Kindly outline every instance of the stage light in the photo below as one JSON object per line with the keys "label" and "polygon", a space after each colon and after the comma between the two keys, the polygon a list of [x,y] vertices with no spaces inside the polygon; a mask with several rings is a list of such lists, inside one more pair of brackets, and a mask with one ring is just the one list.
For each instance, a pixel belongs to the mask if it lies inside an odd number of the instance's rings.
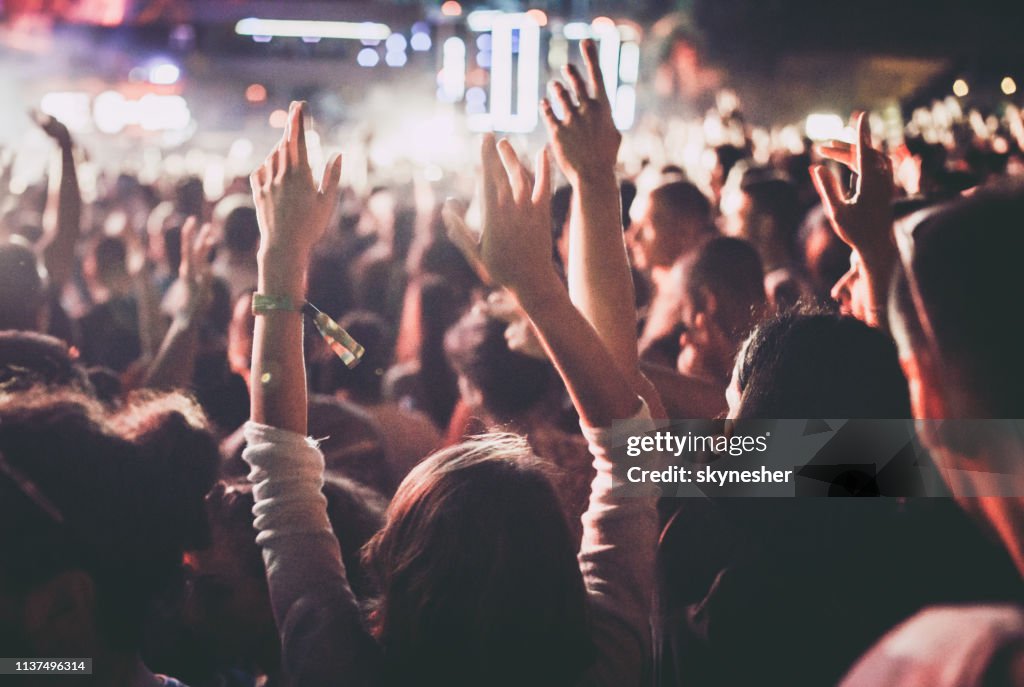
{"label": "stage light", "polygon": [[147,94],[138,101],[136,122],[146,131],[172,131],[186,129],[191,121],[191,113],[184,98],[176,95],[165,95]]}
{"label": "stage light", "polygon": [[807,116],[805,123],[805,133],[808,139],[817,141],[839,139],[843,138],[844,123],[842,119],[839,115],[828,113],[814,113]]}
{"label": "stage light", "polygon": [[545,12],[539,9],[529,9],[526,13],[538,26],[543,27],[548,23],[548,18]]}
{"label": "stage light", "polygon": [[954,94],[959,97],[966,97],[969,93],[969,87],[966,81],[962,79],[958,79],[954,81],[952,89]]}
{"label": "stage light", "polygon": [[357,55],[357,63],[363,67],[375,67],[379,62],[380,58],[378,52],[374,48],[368,47],[363,47]]}
{"label": "stage light", "polygon": [[591,21],[591,27],[598,32],[607,31],[615,28],[615,24],[613,20],[608,17],[600,16]]}
{"label": "stage light", "polygon": [[627,130],[632,126],[635,120],[636,98],[636,91],[634,85],[624,84],[617,89],[614,101],[614,106],[613,117],[616,127],[620,130]]}
{"label": "stage light", "polygon": [[97,96],[93,102],[93,117],[97,128],[104,133],[115,134],[121,131],[128,123],[128,109],[127,102],[121,94],[115,91],[105,91]]}
{"label": "stage light", "polygon": [[569,40],[582,40],[591,36],[591,27],[589,24],[582,22],[571,22],[564,25],[563,30],[564,37]]}
{"label": "stage light", "polygon": [[1015,81],[1011,76],[1007,76],[1002,79],[1000,84],[1000,88],[1005,95],[1013,95],[1017,90],[1017,86]]}
{"label": "stage light", "polygon": [[407,41],[404,35],[398,33],[394,33],[385,40],[385,48],[391,52],[400,52],[405,50],[407,46]]}
{"label": "stage light", "polygon": [[52,116],[60,120],[73,132],[86,130],[90,123],[90,104],[89,95],[84,92],[51,92],[42,97],[39,109],[44,113]]}
{"label": "stage light", "polygon": [[285,128],[288,118],[288,112],[282,109],[277,109],[272,112],[269,117],[268,122],[272,128],[281,129]]}
{"label": "stage light", "polygon": [[256,83],[250,85],[246,88],[245,95],[247,101],[255,104],[264,102],[267,97],[267,93],[266,89],[263,85]]}
{"label": "stage light", "polygon": [[496,10],[477,10],[470,13],[467,17],[467,24],[472,31],[477,32],[483,32],[490,31],[496,17],[500,16],[503,12]]}
{"label": "stage light", "polygon": [[441,11],[444,16],[453,17],[460,16],[462,13],[462,8],[460,3],[455,0],[446,0],[441,6]]}
{"label": "stage light", "polygon": [[235,34],[251,36],[258,40],[258,37],[291,37],[302,38],[313,37],[358,40],[372,40],[381,41],[387,39],[392,32],[386,24],[367,22],[322,21],[306,20],[289,20],[246,18],[236,22]]}
{"label": "stage light", "polygon": [[639,46],[633,42],[622,43],[619,61],[619,77],[622,82],[632,84],[637,82],[639,70],[640,54]]}
{"label": "stage light", "polygon": [[431,39],[428,33],[423,32],[419,32],[413,34],[410,40],[410,45],[413,51],[422,52],[430,50],[432,43]]}
{"label": "stage light", "polygon": [[[530,132],[536,127],[538,114],[537,108],[538,102],[540,38],[539,26],[523,12],[522,14],[503,14],[495,19],[493,26],[490,107],[491,125],[495,131]],[[518,62],[516,66],[515,109],[513,113],[513,63],[515,56],[513,49],[513,32],[518,32]]]}
{"label": "stage light", "polygon": [[391,67],[403,67],[407,62],[407,54],[403,51],[388,51],[385,56],[385,63]]}
{"label": "stage light", "polygon": [[159,85],[171,85],[177,82],[180,76],[180,69],[175,65],[167,62],[156,64],[149,69],[149,81],[154,84]]}
{"label": "stage light", "polygon": [[464,42],[461,38],[453,36],[447,39],[443,46],[442,70],[439,75],[439,82],[441,99],[446,102],[456,102],[463,97],[465,89],[466,55],[466,47]]}

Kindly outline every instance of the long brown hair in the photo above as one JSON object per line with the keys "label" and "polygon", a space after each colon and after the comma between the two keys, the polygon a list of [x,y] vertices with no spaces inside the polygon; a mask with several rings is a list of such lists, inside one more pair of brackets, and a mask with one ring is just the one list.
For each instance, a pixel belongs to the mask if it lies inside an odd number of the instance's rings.
{"label": "long brown hair", "polygon": [[364,548],[364,557],[382,595],[372,617],[374,632],[385,653],[387,684],[504,685],[571,685],[590,661],[592,649],[587,630],[586,597],[570,531],[545,465],[533,455],[524,438],[510,434],[487,434],[434,454],[418,465],[401,484],[389,508],[385,526]]}

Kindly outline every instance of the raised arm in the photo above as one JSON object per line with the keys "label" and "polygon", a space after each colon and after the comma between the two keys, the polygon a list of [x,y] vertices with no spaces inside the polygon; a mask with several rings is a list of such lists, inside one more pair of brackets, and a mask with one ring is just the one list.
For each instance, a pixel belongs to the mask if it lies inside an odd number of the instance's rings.
{"label": "raised arm", "polygon": [[818,149],[824,157],[843,164],[856,174],[856,185],[853,193],[847,197],[834,173],[824,165],[816,165],[811,168],[811,175],[825,211],[837,235],[860,255],[861,278],[865,279],[869,298],[867,324],[885,329],[887,325],[885,315],[889,282],[897,257],[892,230],[893,226],[892,202],[895,192],[891,162],[885,154],[871,147],[871,137],[867,114],[861,111],[856,119],[857,137],[853,145],[833,140]]}
{"label": "raised arm", "polygon": [[75,249],[80,233],[82,203],[73,151],[73,142],[66,126],[54,117],[37,112],[32,112],[33,121],[58,144],[60,157],[59,170],[50,180],[50,188],[44,215],[44,237],[42,245],[42,257],[50,277],[50,286],[58,295],[72,276],[75,262]]}
{"label": "raised arm", "polygon": [[606,92],[595,43],[589,39],[582,42],[581,48],[588,76],[586,81],[572,64],[564,69],[569,88],[558,82],[552,82],[552,89],[562,111],[562,118],[558,119],[549,100],[542,100],[541,109],[555,159],[572,186],[567,274],[570,299],[594,328],[619,367],[637,393],[645,398],[656,415],[660,415],[660,401],[654,388],[639,371],[634,287],[622,230],[621,203],[615,168],[621,136],[614,123],[609,98]]}
{"label": "raised arm", "polygon": [[258,254],[258,293],[280,302],[284,307],[263,311],[255,320],[252,369],[251,420],[305,435],[307,430],[307,392],[302,344],[302,314],[298,309],[305,300],[306,275],[312,249],[324,232],[337,199],[341,165],[340,155],[332,158],[325,169],[321,184],[315,183],[307,158],[302,104],[293,103],[284,137],[260,168],[253,173],[251,180],[261,236]]}
{"label": "raised arm", "polygon": [[325,459],[314,443],[306,439],[307,399],[302,343],[302,314],[297,310],[304,301],[306,272],[311,250],[324,231],[337,199],[341,156],[330,160],[319,185],[314,181],[306,154],[302,103],[292,103],[283,139],[251,178],[261,235],[258,259],[258,292],[267,299],[257,310],[253,347],[251,420],[245,427],[247,446],[243,456],[251,468],[257,541],[262,548],[273,612],[281,638],[283,666],[290,685],[317,687],[342,682],[358,686],[371,684],[377,648],[362,623],[359,608],[349,586],[337,539],[332,531],[322,490]]}
{"label": "raised arm", "polygon": [[550,224],[550,168],[546,152],[542,151],[537,159],[535,182],[523,167],[508,140],[496,145],[493,136],[485,135],[482,147],[484,185],[483,230],[478,246],[473,238],[465,237],[456,243],[464,250],[476,255],[494,282],[504,286],[513,293],[532,321],[548,355],[558,370],[584,423],[592,427],[607,427],[613,420],[631,417],[640,404],[630,379],[626,378],[592,326],[575,307],[558,277],[553,263]]}
{"label": "raised arm", "polygon": [[205,224],[197,233],[195,217],[188,217],[182,229],[182,253],[178,280],[185,295],[154,359],[147,370],[144,382],[144,386],[158,388],[186,388],[191,385],[195,368],[199,339],[199,331],[203,315],[209,306],[212,295],[211,288],[213,279],[208,258],[214,242],[211,224]]}

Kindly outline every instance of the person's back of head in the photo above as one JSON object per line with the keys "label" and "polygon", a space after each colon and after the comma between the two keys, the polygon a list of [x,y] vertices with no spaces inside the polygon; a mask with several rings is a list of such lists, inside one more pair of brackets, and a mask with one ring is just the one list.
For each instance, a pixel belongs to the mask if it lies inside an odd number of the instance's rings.
{"label": "person's back of head", "polygon": [[1024,184],[1018,182],[985,189],[927,214],[915,225],[901,248],[905,286],[909,286],[898,320],[915,319],[910,345],[919,368],[924,367],[925,392],[941,400],[943,418],[1016,418],[1024,416],[1024,401],[1019,388],[1019,380],[1024,379],[1024,359],[1021,355],[1021,329],[1019,321],[1021,285],[1020,261],[1024,251],[1024,231],[1020,230],[1024,211]]}
{"label": "person's back of head", "polygon": [[340,326],[365,348],[364,356],[356,367],[349,369],[342,360],[332,353],[325,359],[325,386],[330,387],[329,392],[344,391],[355,402],[373,404],[381,401],[383,377],[392,361],[394,346],[394,335],[385,320],[377,314],[367,311],[354,311],[339,320]]}
{"label": "person's back of head", "polygon": [[207,533],[201,500],[213,481],[216,462],[215,444],[203,428],[182,416],[183,400],[159,412],[151,405],[128,406],[123,413],[128,422],[106,416],[92,400],[72,392],[55,392],[52,388],[0,394],[0,491],[0,537],[4,550],[19,552],[0,561],[0,594],[48,605],[51,610],[30,633],[22,618],[0,618],[0,625],[24,655],[45,655],[53,651],[102,651],[127,658],[131,670],[149,625],[181,591],[183,550],[202,543]]}
{"label": "person's back of head", "polygon": [[19,330],[0,331],[0,388],[6,392],[23,391],[36,386],[68,388],[91,395],[93,390],[86,370],[80,366],[67,343],[57,338],[35,332]]}
{"label": "person's back of head", "polygon": [[258,246],[260,236],[255,209],[249,206],[243,205],[234,208],[226,216],[224,220],[224,239],[225,245],[230,254],[240,257],[245,257],[254,255]]}
{"label": "person's back of head", "polygon": [[754,167],[745,170],[739,180],[739,190],[743,209],[735,214],[728,233],[748,239],[756,245],[764,260],[775,264],[766,264],[766,270],[777,269],[795,261],[798,227],[802,218],[797,188],[788,178],[771,168]]}
{"label": "person's back of head", "polygon": [[97,241],[93,248],[93,257],[96,276],[102,281],[127,272],[127,249],[123,240],[117,237],[105,236]]}
{"label": "person's back of head", "polygon": [[507,324],[474,308],[465,315],[448,331],[445,341],[445,349],[451,365],[462,381],[464,399],[475,409],[482,409],[495,421],[505,423],[522,419],[550,396],[556,379],[552,366],[547,362],[511,350],[505,337]]}
{"label": "person's back of head", "polygon": [[22,238],[12,236],[9,240],[0,242],[0,329],[37,330],[41,327],[46,298],[44,273],[33,250]]}
{"label": "person's back of head", "polygon": [[704,243],[681,261],[684,290],[691,307],[705,312],[712,302],[714,309],[713,315],[718,323],[737,344],[753,327],[763,313],[767,304],[764,283],[764,271],[756,250],[747,241],[728,237],[715,237]]}
{"label": "person's back of head", "polygon": [[758,326],[744,345],[736,364],[735,379],[738,395],[738,408],[730,404],[730,416],[759,419],[838,418],[876,418],[895,419],[911,417],[909,390],[894,343],[888,336],[853,317],[793,310]]}
{"label": "person's back of head", "polygon": [[385,652],[387,684],[510,685],[572,685],[590,660],[592,650],[587,630],[585,593],[570,531],[552,483],[525,440],[517,435],[491,435],[478,437],[432,455],[419,464],[402,483],[390,505],[385,526],[366,547],[364,554],[382,595],[374,616],[374,630]]}
{"label": "person's back of head", "polygon": [[673,181],[655,188],[651,193],[651,202],[656,204],[677,221],[678,225],[689,224],[697,234],[711,234],[711,205],[709,200],[697,186],[689,181]]}

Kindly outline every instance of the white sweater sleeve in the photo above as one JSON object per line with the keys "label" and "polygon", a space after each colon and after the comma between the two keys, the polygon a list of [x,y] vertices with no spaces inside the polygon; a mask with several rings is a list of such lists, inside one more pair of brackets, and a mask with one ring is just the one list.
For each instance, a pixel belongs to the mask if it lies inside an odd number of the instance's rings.
{"label": "white sweater sleeve", "polygon": [[[579,561],[590,603],[597,659],[584,684],[624,687],[641,684],[650,656],[650,626],[649,619],[658,532],[657,503],[660,491],[656,485],[623,483],[626,438],[652,430],[654,426],[648,407],[643,403],[634,416],[609,428],[582,427],[594,459],[593,464],[597,474],[592,484],[589,507],[583,516],[583,537],[579,554]],[[653,462],[653,457],[635,458],[633,464],[643,466]]]}
{"label": "white sweater sleeve", "polygon": [[262,548],[273,610],[281,638],[283,664],[292,684],[308,687],[341,683],[357,685],[369,684],[376,661],[376,646],[363,625],[360,611],[348,582],[338,543],[327,515],[327,502],[322,492],[324,465],[323,456],[314,441],[296,433],[249,421],[245,427],[246,447],[243,456],[251,468],[249,479],[254,486],[256,541]]}

